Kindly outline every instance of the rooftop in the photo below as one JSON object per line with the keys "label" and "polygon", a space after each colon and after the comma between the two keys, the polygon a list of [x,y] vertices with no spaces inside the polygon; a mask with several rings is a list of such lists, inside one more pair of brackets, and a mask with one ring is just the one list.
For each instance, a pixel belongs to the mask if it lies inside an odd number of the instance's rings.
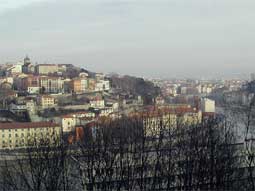
{"label": "rooftop", "polygon": [[0,129],[19,129],[34,128],[38,128],[53,127],[57,127],[60,125],[50,122],[23,122],[25,123],[18,122],[14,122],[12,123],[0,123]]}

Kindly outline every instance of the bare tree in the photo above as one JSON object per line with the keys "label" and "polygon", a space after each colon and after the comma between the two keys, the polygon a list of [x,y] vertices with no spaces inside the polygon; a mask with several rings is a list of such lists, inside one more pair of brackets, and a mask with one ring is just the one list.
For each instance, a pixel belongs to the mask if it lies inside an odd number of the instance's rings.
{"label": "bare tree", "polygon": [[67,161],[67,145],[63,144],[60,140],[54,139],[45,139],[37,140],[31,140],[29,146],[21,150],[16,150],[16,155],[11,158],[5,161],[4,170],[2,173],[6,180],[2,183],[3,189],[14,190],[69,190],[71,189],[68,178],[69,168]]}

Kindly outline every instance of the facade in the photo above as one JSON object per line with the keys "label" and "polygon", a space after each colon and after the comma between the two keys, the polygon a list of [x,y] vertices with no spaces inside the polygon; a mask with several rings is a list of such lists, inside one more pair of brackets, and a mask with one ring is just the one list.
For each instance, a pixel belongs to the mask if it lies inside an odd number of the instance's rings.
{"label": "facade", "polygon": [[97,108],[104,108],[105,106],[105,102],[102,98],[98,97],[96,97],[90,100],[90,107]]}
{"label": "facade", "polygon": [[88,79],[86,78],[74,78],[76,79],[72,79],[69,83],[69,88],[71,92],[78,93],[83,93],[87,91],[88,89]]}
{"label": "facade", "polygon": [[18,64],[14,64],[8,68],[7,68],[6,72],[8,76],[14,75],[17,74],[21,74],[22,72],[23,63],[21,62],[16,63]]}
{"label": "facade", "polygon": [[202,112],[210,113],[214,113],[215,111],[215,101],[207,98],[205,98],[201,100],[201,106]]}
{"label": "facade", "polygon": [[29,75],[21,79],[21,85],[20,89],[26,91],[31,94],[36,94],[40,93],[40,77],[38,76]]}
{"label": "facade", "polygon": [[81,79],[77,78],[72,80],[71,80],[70,84],[70,88],[72,92],[77,93],[81,93],[82,92],[81,83]]}
{"label": "facade", "polygon": [[164,127],[175,128],[179,126],[186,125],[198,124],[202,122],[202,113],[201,111],[194,108],[184,108],[178,107],[176,108],[160,108],[162,109],[156,108],[155,110],[151,111],[147,111],[141,114],[132,114],[131,117],[133,116],[137,116],[140,118],[142,117],[145,130],[145,135],[148,136],[156,136],[160,135],[161,131],[164,130]]}
{"label": "facade", "polygon": [[36,65],[35,68],[35,72],[38,74],[44,75],[56,73],[59,71],[59,66],[55,64],[38,64],[40,65]]}
{"label": "facade", "polygon": [[91,112],[75,112],[77,113],[73,113],[63,116],[62,117],[61,121],[64,134],[65,132],[69,132],[73,130],[78,125],[84,125],[89,121],[95,118],[95,114]]}
{"label": "facade", "polygon": [[81,78],[81,92],[86,92],[88,89],[88,79],[86,78]]}
{"label": "facade", "polygon": [[59,77],[55,77],[43,76],[44,77],[40,77],[40,87],[44,93],[60,93],[64,91],[64,84],[63,80]]}
{"label": "facade", "polygon": [[110,90],[110,82],[107,80],[101,80],[97,81],[95,88],[95,91],[106,91]]}
{"label": "facade", "polygon": [[46,95],[43,95],[39,97],[39,103],[43,109],[50,108],[52,108],[56,106],[54,97]]}
{"label": "facade", "polygon": [[28,100],[25,102],[27,110],[29,113],[34,114],[36,113],[36,110],[37,106],[35,101],[31,99],[32,100]]}
{"label": "facade", "polygon": [[103,73],[96,73],[95,76],[97,82],[102,81],[100,80],[104,80],[105,76]]}
{"label": "facade", "polygon": [[99,117],[106,116],[104,117],[108,116],[114,112],[113,108],[111,107],[106,107],[100,110],[100,112],[99,116],[101,116]]}
{"label": "facade", "polygon": [[30,94],[39,94],[40,92],[40,87],[36,86],[32,87],[34,86],[31,86],[27,88],[27,92]]}
{"label": "facade", "polygon": [[89,78],[88,81],[88,88],[90,91],[94,91],[96,86],[96,80],[92,78]]}
{"label": "facade", "polygon": [[0,144],[0,149],[14,149],[21,148],[29,146],[33,146],[33,144],[38,143],[43,140],[48,141],[56,144],[56,140],[59,140],[61,136],[62,132],[61,133],[61,128],[59,125],[49,122],[41,122],[23,123],[19,123],[13,122],[15,123],[0,123],[0,135],[1,139]]}

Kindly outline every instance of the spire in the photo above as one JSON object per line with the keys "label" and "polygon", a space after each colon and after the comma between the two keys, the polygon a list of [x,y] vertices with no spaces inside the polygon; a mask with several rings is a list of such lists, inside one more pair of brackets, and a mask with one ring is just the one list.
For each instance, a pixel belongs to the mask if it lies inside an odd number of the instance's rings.
{"label": "spire", "polygon": [[24,64],[29,65],[31,63],[30,60],[30,59],[26,53],[26,57],[24,59]]}

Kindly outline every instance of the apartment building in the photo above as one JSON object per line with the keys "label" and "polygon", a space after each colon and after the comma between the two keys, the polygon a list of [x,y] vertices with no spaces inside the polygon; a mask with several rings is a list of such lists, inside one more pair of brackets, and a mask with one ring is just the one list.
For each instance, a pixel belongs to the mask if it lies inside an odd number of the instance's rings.
{"label": "apartment building", "polygon": [[64,91],[64,83],[62,79],[63,78],[57,77],[47,76],[43,76],[41,77],[40,78],[40,88],[46,93],[60,93]]}
{"label": "apartment building", "polygon": [[26,91],[31,94],[36,94],[40,93],[40,77],[38,76],[28,75],[28,76],[21,79],[21,85],[20,89]]}
{"label": "apartment building", "polygon": [[62,132],[60,125],[49,122],[34,122],[20,123],[15,122],[11,123],[0,123],[0,149],[14,149],[21,148],[29,146],[33,146],[33,145],[42,141],[46,141],[49,143],[56,143],[60,140]]}
{"label": "apartment building", "polygon": [[55,98],[51,96],[47,95],[43,95],[39,97],[38,100],[39,104],[42,108],[43,109],[52,108],[56,106],[55,102]]}
{"label": "apartment building", "polygon": [[144,120],[143,121],[146,136],[155,136],[159,135],[162,129],[167,128],[176,128],[179,124],[179,126],[186,125],[198,124],[202,122],[202,113],[201,111],[196,109],[197,108],[191,108],[187,107],[187,108],[182,107],[178,108],[156,108],[152,111],[146,111],[142,113],[139,113],[131,114],[131,118],[135,116],[140,118]]}

